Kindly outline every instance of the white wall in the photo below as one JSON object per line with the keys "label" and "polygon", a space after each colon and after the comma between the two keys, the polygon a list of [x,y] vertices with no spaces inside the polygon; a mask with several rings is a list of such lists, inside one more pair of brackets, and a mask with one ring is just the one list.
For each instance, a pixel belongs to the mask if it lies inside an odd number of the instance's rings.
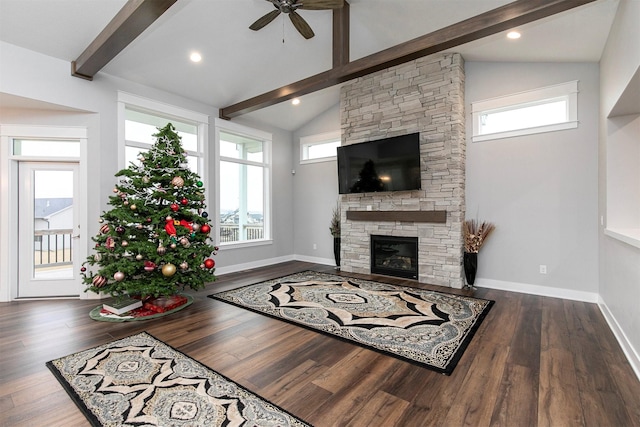
{"label": "white wall", "polygon": [[[0,124],[54,124],[62,126],[86,126],[88,130],[88,196],[86,201],[89,221],[88,235],[95,235],[99,229],[97,219],[104,210],[108,209],[108,198],[115,182],[114,174],[123,166],[118,164],[117,113],[117,92],[122,91],[210,116],[209,143],[213,144],[214,133],[213,118],[218,116],[218,108],[193,101],[176,94],[158,90],[100,73],[91,82],[70,76],[70,63],[0,41],[0,92],[78,110],[72,113],[58,111],[54,108],[48,111],[18,110],[4,106],[1,111]],[[219,271],[233,271],[256,263],[260,264],[291,258],[293,243],[291,195],[291,132],[257,126],[260,130],[271,131],[273,135],[274,172],[273,177],[273,244],[230,251],[221,251],[216,259]],[[208,174],[208,189],[213,188],[215,171],[211,168]],[[217,208],[211,191],[207,205],[210,210]],[[3,280],[0,284],[0,295],[9,295],[2,287],[9,286]],[[8,267],[0,264],[0,270]]]}
{"label": "white wall", "polygon": [[[471,111],[470,102],[483,100],[574,80],[579,80],[578,111],[579,127],[575,129],[474,143],[470,141],[472,133],[471,120],[467,119],[467,135],[466,218],[492,221],[497,227],[480,252],[477,285],[597,302],[598,284],[598,192],[598,63],[494,63],[466,62],[466,93],[467,111]],[[540,265],[547,265],[547,274],[540,274]]]}
{"label": "white wall", "polygon": [[[294,240],[294,252],[298,259],[334,265],[333,238],[329,232],[329,228],[333,209],[338,201],[338,187],[337,164],[335,160],[316,163],[300,164],[300,137],[340,130],[340,114],[339,105],[337,104],[294,132],[292,148],[294,176],[293,180]],[[312,249],[315,243],[317,249]]]}
{"label": "white wall", "polygon": [[[602,226],[600,232],[600,289],[601,307],[624,349],[638,376],[640,376],[640,249],[605,235]],[[607,170],[608,129],[610,124],[607,116],[627,86],[630,80],[640,65],[640,0],[621,0],[601,61],[600,89],[601,93],[600,113],[599,170],[599,204],[600,214],[606,218],[607,206],[607,177],[610,171]],[[640,133],[635,138],[635,143],[640,145]],[[640,194],[630,193],[631,197],[640,197]],[[640,110],[640,99],[637,108]]]}

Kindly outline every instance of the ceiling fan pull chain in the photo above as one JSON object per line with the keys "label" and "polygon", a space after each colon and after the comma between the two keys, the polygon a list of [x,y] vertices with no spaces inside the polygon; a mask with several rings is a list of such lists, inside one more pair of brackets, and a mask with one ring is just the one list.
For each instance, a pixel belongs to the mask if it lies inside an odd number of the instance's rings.
{"label": "ceiling fan pull chain", "polygon": [[282,23],[282,42],[284,45],[285,41],[285,21],[284,16],[283,14]]}

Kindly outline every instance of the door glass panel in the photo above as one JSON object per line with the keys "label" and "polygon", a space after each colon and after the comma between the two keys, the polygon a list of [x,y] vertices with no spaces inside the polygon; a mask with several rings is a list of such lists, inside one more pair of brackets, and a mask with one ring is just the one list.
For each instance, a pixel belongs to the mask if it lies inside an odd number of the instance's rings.
{"label": "door glass panel", "polygon": [[74,173],[70,170],[33,170],[33,187],[34,225],[32,278],[37,279],[64,279],[73,278],[73,237],[74,219],[73,215]]}

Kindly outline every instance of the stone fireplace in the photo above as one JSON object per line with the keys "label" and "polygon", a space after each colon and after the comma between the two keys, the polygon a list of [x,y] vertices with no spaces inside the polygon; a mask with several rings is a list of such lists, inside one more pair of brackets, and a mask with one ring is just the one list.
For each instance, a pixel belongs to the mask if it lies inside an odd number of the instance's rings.
{"label": "stone fireplace", "polygon": [[458,288],[465,284],[462,263],[463,243],[462,228],[465,212],[465,145],[464,94],[464,63],[460,54],[439,54],[425,57],[362,77],[346,83],[341,89],[341,125],[343,145],[368,141],[415,132],[420,132],[421,190],[383,193],[350,194],[341,196],[341,271],[369,274],[371,270],[371,236],[409,237],[417,239],[418,257],[417,278],[419,282]]}

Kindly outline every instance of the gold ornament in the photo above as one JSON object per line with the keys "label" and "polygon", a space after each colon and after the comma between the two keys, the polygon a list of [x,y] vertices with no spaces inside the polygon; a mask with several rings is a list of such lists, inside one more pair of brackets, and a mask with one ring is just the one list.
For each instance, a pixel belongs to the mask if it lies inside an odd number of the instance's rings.
{"label": "gold ornament", "polygon": [[176,272],[176,266],[170,263],[166,264],[162,267],[162,273],[165,277],[169,277],[173,276]]}

